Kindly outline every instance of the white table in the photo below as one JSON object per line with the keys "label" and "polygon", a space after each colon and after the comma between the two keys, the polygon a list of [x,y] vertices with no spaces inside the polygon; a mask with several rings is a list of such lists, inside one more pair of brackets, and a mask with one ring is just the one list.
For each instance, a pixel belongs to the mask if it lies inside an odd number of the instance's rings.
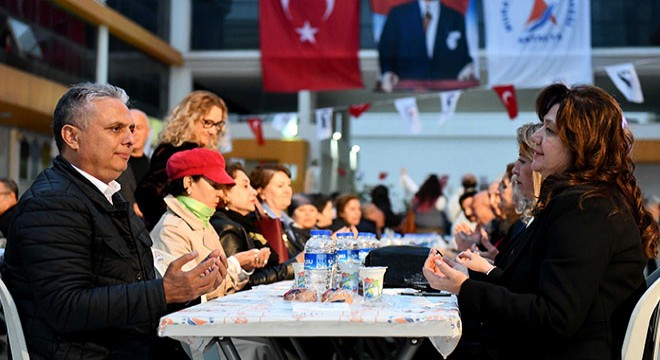
{"label": "white table", "polygon": [[429,338],[437,350],[445,357],[454,350],[461,336],[462,327],[455,296],[408,296],[398,295],[403,289],[387,289],[379,301],[366,303],[358,295],[353,304],[341,303],[309,303],[284,301],[282,295],[292,286],[290,281],[258,287],[204,303],[162,317],[159,328],[159,335],[173,338],[190,345],[194,358],[202,358],[204,351],[213,339],[232,337],[306,337],[311,336],[334,337],[378,337]]}

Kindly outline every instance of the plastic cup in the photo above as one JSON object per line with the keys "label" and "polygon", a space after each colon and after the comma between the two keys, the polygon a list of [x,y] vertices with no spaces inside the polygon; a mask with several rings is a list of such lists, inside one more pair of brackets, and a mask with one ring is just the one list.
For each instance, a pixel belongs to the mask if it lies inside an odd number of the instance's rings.
{"label": "plastic cup", "polygon": [[362,287],[363,296],[366,301],[371,301],[379,299],[382,294],[383,290],[383,280],[387,267],[386,266],[382,267],[359,267],[359,280]]}
{"label": "plastic cup", "polygon": [[358,292],[359,284],[359,272],[360,264],[355,262],[342,262],[338,264],[339,288],[346,289],[356,293]]}
{"label": "plastic cup", "polygon": [[296,262],[295,262],[291,265],[293,265],[294,273],[294,279],[293,288],[305,288],[306,286],[305,278],[304,263]]}

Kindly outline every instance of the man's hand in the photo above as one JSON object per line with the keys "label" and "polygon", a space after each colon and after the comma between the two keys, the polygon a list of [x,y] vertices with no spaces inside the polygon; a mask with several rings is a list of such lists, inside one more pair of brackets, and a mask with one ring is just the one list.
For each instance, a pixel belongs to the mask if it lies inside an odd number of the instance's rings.
{"label": "man's hand", "polygon": [[469,81],[476,80],[474,65],[471,61],[470,63],[466,64],[460,72],[459,72],[458,76],[458,80],[463,81]]}
{"label": "man's hand", "polygon": [[171,262],[166,271],[163,277],[163,283],[166,303],[181,303],[196,299],[198,297],[212,291],[222,284],[227,274],[227,261],[225,257],[221,255],[220,249],[217,249],[212,251],[206,259],[191,270],[186,272],[181,269],[188,262],[195,259],[197,255],[196,251],[186,254]]}
{"label": "man's hand", "polygon": [[380,80],[380,86],[381,90],[387,93],[391,93],[394,88],[398,82],[400,80],[399,79],[398,75],[390,71],[383,73]]}

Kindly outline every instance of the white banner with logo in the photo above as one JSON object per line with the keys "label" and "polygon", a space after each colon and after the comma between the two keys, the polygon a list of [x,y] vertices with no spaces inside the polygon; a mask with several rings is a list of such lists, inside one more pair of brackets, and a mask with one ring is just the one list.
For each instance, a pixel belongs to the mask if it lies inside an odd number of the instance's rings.
{"label": "white banner with logo", "polygon": [[539,88],[555,82],[561,82],[568,85],[593,83],[591,55],[590,2],[570,0],[489,0],[483,2],[484,10],[489,86],[505,83],[512,84],[517,88]]}

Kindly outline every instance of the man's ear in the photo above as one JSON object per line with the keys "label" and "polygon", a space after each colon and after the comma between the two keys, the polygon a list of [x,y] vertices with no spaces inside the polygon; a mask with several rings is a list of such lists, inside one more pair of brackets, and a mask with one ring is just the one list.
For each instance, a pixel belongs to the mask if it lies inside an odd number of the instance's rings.
{"label": "man's ear", "polygon": [[79,147],[79,131],[77,127],[67,124],[62,127],[61,134],[64,144],[73,150],[77,150]]}

